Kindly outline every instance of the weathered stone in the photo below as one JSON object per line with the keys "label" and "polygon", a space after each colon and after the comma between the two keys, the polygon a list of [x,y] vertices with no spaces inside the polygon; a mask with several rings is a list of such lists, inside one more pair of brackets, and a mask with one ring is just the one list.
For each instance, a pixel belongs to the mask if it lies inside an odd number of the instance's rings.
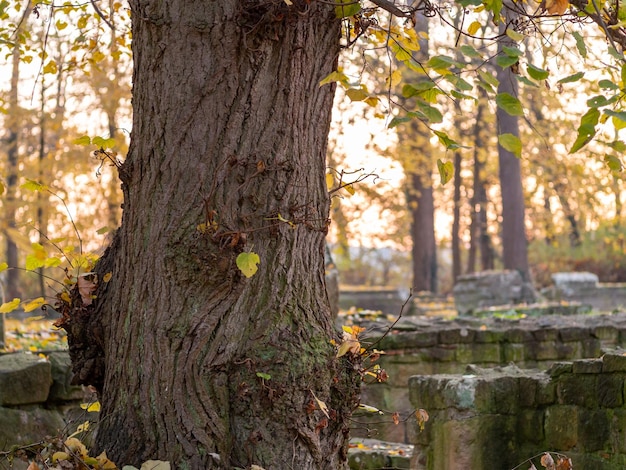
{"label": "weathered stone", "polygon": [[544,430],[544,412],[541,410],[529,410],[522,410],[518,415],[517,426],[520,438],[523,442],[540,443],[545,439]]}
{"label": "weathered stone", "polygon": [[68,352],[62,351],[57,352],[53,352],[48,355],[48,360],[51,366],[51,373],[53,382],[49,394],[48,400],[53,402],[58,401],[63,401],[80,400],[85,397],[85,393],[82,387],[71,384],[72,374],[70,357]]}
{"label": "weathered stone", "polygon": [[597,381],[597,391],[596,393],[598,405],[603,408],[615,408],[623,406],[624,402],[622,391],[624,388],[624,374],[599,374]]}
{"label": "weathered stone", "polygon": [[557,451],[566,451],[573,448],[578,443],[578,410],[576,406],[559,405],[550,407],[546,412],[545,419],[545,427],[546,441],[550,449]]}
{"label": "weathered stone", "polygon": [[572,370],[574,374],[597,374],[602,372],[603,363],[602,359],[588,359],[586,360],[578,360],[573,363]]}
{"label": "weathered stone", "polygon": [[579,411],[578,416],[578,438],[583,451],[592,452],[604,449],[609,440],[610,432],[610,421],[606,410],[588,410],[584,409]]}
{"label": "weathered stone", "polygon": [[607,325],[605,326],[599,326],[595,327],[592,331],[594,336],[599,339],[605,344],[608,343],[612,344],[616,344],[619,336],[619,331],[613,326]]}
{"label": "weathered stone", "polygon": [[568,373],[560,376],[557,385],[557,394],[559,404],[568,405],[573,405],[591,408],[597,405],[596,389],[597,379],[597,375],[577,375]]}
{"label": "weathered stone", "polygon": [[480,308],[535,301],[534,291],[526,286],[519,272],[512,270],[486,271],[459,276],[453,290],[456,308],[461,315],[469,314]]}
{"label": "weathered stone", "polygon": [[534,339],[540,342],[545,341],[554,341],[558,339],[559,333],[557,329],[547,328],[542,329],[537,329],[532,332]]}
{"label": "weathered stone", "polygon": [[548,375],[553,378],[555,378],[565,373],[571,373],[573,369],[573,366],[571,362],[555,362],[547,371]]}
{"label": "weathered stone", "polygon": [[466,328],[447,328],[439,331],[439,342],[443,344],[447,344],[468,343],[472,342],[474,338],[474,330]]}
{"label": "weathered stone", "polygon": [[47,436],[56,436],[64,428],[65,423],[60,412],[38,408],[34,408],[30,410],[26,410],[0,407],[0,450],[7,450],[16,445],[25,445],[40,441]]}
{"label": "weathered stone", "polygon": [[22,353],[0,355],[0,405],[19,405],[35,403],[44,403],[47,399],[52,382],[51,367],[49,362],[32,354]]}
{"label": "weathered stone", "polygon": [[603,356],[603,372],[626,372],[626,356],[620,354],[608,353]]}
{"label": "weathered stone", "polygon": [[581,291],[594,290],[598,287],[598,276],[589,272],[559,272],[551,275],[552,280],[558,292],[565,297],[571,297],[580,293]]}
{"label": "weathered stone", "polygon": [[581,341],[589,338],[589,330],[584,328],[578,327],[565,327],[559,329],[558,333],[560,340],[564,342]]}

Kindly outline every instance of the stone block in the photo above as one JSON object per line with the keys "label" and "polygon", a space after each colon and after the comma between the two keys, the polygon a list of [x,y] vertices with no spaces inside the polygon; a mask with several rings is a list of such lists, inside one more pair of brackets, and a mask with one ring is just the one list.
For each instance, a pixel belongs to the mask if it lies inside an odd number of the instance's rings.
{"label": "stone block", "polygon": [[523,343],[503,343],[502,346],[503,358],[503,362],[508,363],[512,362],[515,363],[523,363],[526,359],[526,345]]}
{"label": "stone block", "polygon": [[431,348],[428,352],[431,360],[442,362],[449,362],[455,360],[455,356],[456,348],[450,344],[445,346],[436,346]]}
{"label": "stone block", "polygon": [[507,342],[512,343],[524,343],[534,341],[534,338],[532,332],[526,329],[513,327],[506,330],[504,335]]}
{"label": "stone block", "polygon": [[527,344],[526,353],[526,357],[528,360],[541,361],[547,361],[545,360],[555,361],[559,359],[559,354],[556,345],[556,341],[545,341],[541,342],[533,342]]}
{"label": "stone block", "polygon": [[603,356],[603,373],[616,372],[626,372],[626,356],[619,354],[608,353]]}
{"label": "stone block", "polygon": [[590,338],[581,342],[582,350],[582,357],[589,358],[598,358],[602,353],[602,345],[600,340],[596,338]]}
{"label": "stone block", "polygon": [[546,443],[549,448],[555,451],[567,451],[575,447],[578,442],[578,411],[577,406],[561,405],[550,406],[546,411],[544,424]]}
{"label": "stone block", "polygon": [[35,355],[24,353],[14,353],[0,356],[0,406],[11,406],[38,403],[46,402],[52,383],[51,366],[49,362]]}
{"label": "stone block", "polygon": [[498,343],[504,340],[505,335],[505,331],[490,330],[486,330],[476,329],[475,332],[474,341],[477,343]]}
{"label": "stone block", "polygon": [[558,292],[565,298],[575,296],[581,292],[581,291],[594,290],[598,287],[598,276],[589,272],[560,272],[551,274],[552,280]]}
{"label": "stone block", "polygon": [[619,336],[619,332],[614,326],[608,325],[603,326],[597,326],[592,329],[592,335],[597,338],[601,341],[603,345],[613,345],[617,344]]}
{"label": "stone block", "polygon": [[502,364],[502,353],[500,344],[496,343],[484,343],[480,344],[474,344],[472,348],[472,357],[471,362],[477,364],[492,364],[497,365]]}
{"label": "stone block", "polygon": [[475,389],[475,405],[476,409],[485,414],[515,414],[519,408],[519,382],[517,377],[500,376],[492,378],[482,378],[477,383]]}
{"label": "stone block", "polygon": [[572,370],[574,374],[597,374],[602,372],[603,361],[601,359],[597,359],[593,358],[595,359],[590,359],[574,361],[572,366]]}
{"label": "stone block", "polygon": [[556,379],[557,394],[558,398],[558,403],[564,405],[574,405],[589,408],[597,407],[596,385],[597,383],[597,375],[563,374]]}
{"label": "stone block", "polygon": [[617,408],[623,406],[624,402],[623,396],[624,384],[624,374],[602,374],[597,376],[597,390],[596,394],[599,406],[603,408]]}
{"label": "stone block", "polygon": [[581,409],[578,413],[578,436],[579,444],[585,452],[593,452],[603,450],[609,441],[610,433],[610,421],[607,410],[587,410]]}
{"label": "stone block", "polygon": [[51,366],[51,373],[53,382],[49,394],[48,400],[54,402],[61,401],[82,400],[85,396],[85,392],[81,386],[72,385],[71,380],[73,376],[69,352],[60,351],[58,352],[53,352],[48,355],[48,360]]}
{"label": "stone block", "polygon": [[39,408],[34,408],[30,410],[17,409],[0,407],[0,450],[8,450],[15,445],[21,446],[31,444],[40,441],[47,436],[54,436],[58,435],[60,431],[64,429],[65,423],[61,414],[56,411]]}
{"label": "stone block", "polygon": [[535,340],[541,342],[550,341],[554,341],[558,339],[559,333],[557,329],[549,328],[545,328],[541,329],[533,330],[532,334]]}
{"label": "stone block", "polygon": [[565,327],[559,329],[558,333],[560,340],[564,342],[579,341],[585,340],[590,338],[591,334],[590,330],[588,328],[574,327]]}
{"label": "stone block", "polygon": [[528,409],[520,412],[517,417],[518,439],[522,442],[528,442],[537,444],[542,443],[545,437],[544,432],[544,414],[543,410],[538,410]]}
{"label": "stone block", "polygon": [[439,332],[439,342],[442,344],[473,343],[475,331],[471,329],[467,328],[445,328]]}
{"label": "stone block", "polygon": [[568,373],[572,373],[573,369],[573,364],[570,362],[554,362],[551,366],[547,371],[548,375],[553,378],[559,377],[560,375]]}

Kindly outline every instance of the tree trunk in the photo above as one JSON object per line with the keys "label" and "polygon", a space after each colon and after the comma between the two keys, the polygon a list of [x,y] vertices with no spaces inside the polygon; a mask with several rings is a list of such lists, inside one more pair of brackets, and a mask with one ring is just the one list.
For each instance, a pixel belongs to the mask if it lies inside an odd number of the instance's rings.
{"label": "tree trunk", "polygon": [[[7,147],[6,190],[6,194],[4,198],[4,209],[6,249],[6,262],[12,268],[16,268],[18,264],[18,250],[13,238],[16,228],[16,196],[18,177],[18,157],[19,151],[20,111],[18,103],[18,95],[20,64],[20,47],[16,44],[12,52],[12,70],[9,95],[9,109],[7,121],[7,137],[6,141]],[[19,269],[9,269],[6,273],[6,282],[3,294],[6,300],[22,297],[19,283]]]}
{"label": "tree trunk", "polygon": [[[114,277],[98,287],[95,304],[76,309],[67,327],[77,377],[101,388],[102,415],[96,446],[120,464],[138,464],[149,458],[171,461],[173,468],[248,468],[253,464],[268,469],[336,469],[345,467],[349,415],[358,402],[360,378],[347,357],[337,359],[329,340],[335,335],[324,285],[324,241],[328,224],[329,198],[325,183],[325,155],[334,89],[318,82],[335,69],[341,28],[331,5],[294,0],[292,7],[282,0],[201,2],[134,0],[130,2],[133,18],[134,87],[133,94],[134,123],[129,154],[120,172],[124,195],[122,225],[96,269],[100,279],[110,271]],[[248,280],[234,264],[238,254],[253,251],[260,256],[259,271]],[[319,406],[316,397],[329,407],[328,418]]]}
{"label": "tree trunk", "polygon": [[[519,271],[525,281],[530,283],[530,275],[527,252],[527,242],[525,228],[525,211],[521,177],[521,171],[520,160],[511,152],[498,145],[499,165],[499,174],[502,198],[502,231],[503,259],[505,268]],[[497,66],[497,77],[499,81],[498,93],[507,93],[518,98],[518,84],[510,67],[505,69]],[[509,133],[519,138],[519,128],[517,116],[513,116],[498,107],[496,114],[498,125],[498,135]],[[502,38],[498,43],[498,52],[502,53],[502,47],[514,45],[505,33],[507,21],[502,21],[500,27]]]}
{"label": "tree trunk", "polygon": [[461,153],[457,151],[454,155],[454,175],[453,218],[451,240],[452,249],[453,267],[452,271],[453,279],[453,285],[456,284],[457,279],[462,273],[461,262],[460,229],[461,186],[461,162],[462,158]]}
{"label": "tree trunk", "polygon": [[[412,241],[413,290],[417,292],[422,291],[437,292],[437,269],[436,242],[434,228],[434,200],[432,182],[433,151],[430,142],[431,131],[419,121],[414,120],[409,124],[410,133],[402,137],[408,141],[412,151],[410,156],[411,161],[405,164],[409,186],[407,200],[411,216],[411,225],[410,230]],[[420,13],[416,13],[414,17],[416,31],[420,40],[420,50],[415,53],[419,61],[427,62],[429,56],[429,46],[427,38],[429,29],[428,18]]]}
{"label": "tree trunk", "polygon": [[414,196],[408,200],[412,215],[411,234],[413,245],[412,249],[413,271],[413,288],[416,292],[423,291],[437,292],[437,275],[436,242],[434,234],[434,201],[432,185],[425,186],[422,175],[415,174],[411,175],[412,183],[411,191]]}

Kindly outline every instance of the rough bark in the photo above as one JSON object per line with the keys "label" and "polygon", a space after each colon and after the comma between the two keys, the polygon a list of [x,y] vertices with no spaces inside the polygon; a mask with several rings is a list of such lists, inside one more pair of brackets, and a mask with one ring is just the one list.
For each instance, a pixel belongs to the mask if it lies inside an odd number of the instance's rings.
{"label": "rough bark", "polygon": [[[101,383],[102,418],[97,435],[97,446],[118,462],[138,465],[147,458],[169,460],[174,468],[248,468],[254,464],[266,469],[343,469],[347,450],[348,418],[358,399],[359,378],[354,364],[344,357],[338,361],[329,340],[335,335],[324,285],[324,240],[328,223],[329,199],[324,179],[326,146],[334,88],[318,84],[336,66],[340,29],[333,7],[325,3],[224,0],[220,2],[135,0],[130,2],[133,18],[134,89],[133,98],[134,121],[129,154],[120,172],[124,195],[122,225],[97,268],[99,278],[111,271],[111,280],[98,286],[96,303],[86,308],[102,329],[102,355],[91,359],[81,348],[73,348],[74,369],[84,382]],[[234,264],[237,255],[250,250],[260,254],[259,272],[247,280]],[[315,397],[329,405],[328,418],[318,407]]]}
{"label": "rough bark", "polygon": [[[499,165],[499,175],[501,187],[502,203],[502,240],[504,269],[518,270],[526,282],[530,282],[530,275],[527,250],[527,241],[525,229],[525,210],[521,176],[521,169],[520,160],[511,152],[498,145]],[[499,81],[498,93],[507,93],[515,97],[519,96],[517,80],[509,67],[505,69],[497,66],[497,77]],[[508,133],[520,137],[519,125],[517,116],[513,116],[498,107],[496,114],[498,125],[498,135]],[[500,31],[503,36],[498,45],[499,53],[502,53],[502,46],[511,46],[511,40],[505,35],[506,22],[501,22]],[[509,16],[513,14],[506,9]]]}

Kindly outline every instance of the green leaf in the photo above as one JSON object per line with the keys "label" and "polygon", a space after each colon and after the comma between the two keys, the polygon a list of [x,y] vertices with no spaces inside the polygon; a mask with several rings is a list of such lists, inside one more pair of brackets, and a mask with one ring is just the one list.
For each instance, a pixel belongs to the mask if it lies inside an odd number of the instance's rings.
{"label": "green leaf", "polygon": [[442,55],[438,55],[430,58],[427,63],[426,66],[441,73],[441,72],[446,70],[453,66],[461,67],[464,66],[452,58]]}
{"label": "green leaf", "polygon": [[454,98],[464,100],[476,100],[476,97],[466,94],[458,92],[455,90],[451,90],[450,93]]}
{"label": "green leaf", "polygon": [[603,79],[598,82],[599,87],[603,89],[613,90],[611,91],[619,90],[619,86],[607,79]]}
{"label": "green leaf", "polygon": [[343,84],[347,84],[348,82],[348,77],[341,71],[333,71],[318,83],[320,87],[326,84],[335,82],[339,82]]}
{"label": "green leaf", "polygon": [[484,0],[483,2],[485,9],[493,13],[493,20],[494,24],[499,24],[500,20],[501,20],[500,15],[502,8],[503,4],[503,0]]}
{"label": "green leaf", "polygon": [[588,107],[593,108],[603,107],[611,104],[614,100],[614,98],[608,99],[604,96],[602,95],[598,95],[589,99],[586,103]]}
{"label": "green leaf", "polygon": [[422,93],[435,87],[436,83],[431,80],[427,80],[419,82],[413,84],[405,84],[402,89],[402,94],[405,98],[409,98]]}
{"label": "green leaf", "polygon": [[460,47],[460,52],[467,57],[472,58],[482,58],[483,56],[482,54],[478,52],[475,48],[469,45],[464,45]]}
{"label": "green leaf", "polygon": [[111,230],[110,229],[108,226],[104,226],[96,231],[96,232],[98,235],[102,235],[107,233]]}
{"label": "green leaf", "polygon": [[369,95],[368,94],[365,90],[358,88],[351,88],[347,90],[346,89],[346,94],[350,99],[352,101],[362,101],[366,99]]}
{"label": "green leaf", "polygon": [[14,310],[18,307],[20,303],[20,299],[15,297],[12,301],[6,302],[1,305],[0,306],[0,313],[8,313]]}
{"label": "green leaf", "polygon": [[499,87],[499,82],[497,78],[492,74],[486,71],[482,70],[482,68],[478,70],[478,73],[481,79],[486,83],[490,85],[495,88]]}
{"label": "green leaf", "polygon": [[86,136],[83,136],[74,140],[73,143],[77,145],[90,145],[91,143],[91,139],[89,136],[85,135]]}
{"label": "green leaf", "polygon": [[580,125],[578,129],[577,137],[568,154],[571,154],[576,152],[585,146],[588,142],[592,140],[596,133],[595,127],[599,121],[600,111],[596,108],[591,108],[582,116]]}
{"label": "green leaf", "polygon": [[531,87],[537,88],[540,86],[535,82],[534,82],[526,77],[521,75],[516,75],[516,78],[519,82]]}
{"label": "green leaf", "polygon": [[439,131],[434,130],[433,132],[438,138],[440,142],[441,143],[447,148],[445,149],[455,150],[461,148],[468,148],[468,147],[460,145],[455,141],[449,138],[449,137],[445,132]]}
{"label": "green leaf", "polygon": [[256,372],[256,376],[264,380],[269,380],[271,379],[271,375],[266,373],[260,372]]}
{"label": "green leaf", "polygon": [[496,61],[497,65],[504,69],[518,63],[519,61],[518,57],[506,55],[499,55],[496,59]]}
{"label": "green leaf", "polygon": [[21,185],[20,188],[31,191],[47,191],[48,187],[38,182],[33,180],[27,179],[26,182]]}
{"label": "green leaf", "polygon": [[604,110],[603,112],[608,116],[612,117],[612,123],[617,130],[622,129],[626,127],[626,112],[622,111],[617,112],[612,110]]}
{"label": "green leaf", "polygon": [[515,57],[518,58],[523,55],[523,53],[519,48],[515,47],[503,46],[502,49],[505,54],[511,57]]}
{"label": "green leaf", "polygon": [[586,58],[587,56],[587,49],[582,36],[581,37],[580,33],[574,31],[572,34],[576,41],[576,45],[578,52],[582,58]]}
{"label": "green leaf", "polygon": [[464,91],[469,91],[473,89],[473,85],[468,82],[462,78],[456,75],[447,75],[446,74],[445,79],[454,85],[457,89],[457,90]]}
{"label": "green leaf", "polygon": [[454,166],[452,162],[448,161],[449,162],[444,162],[440,159],[437,160],[437,165],[441,180],[441,184],[444,185],[453,177],[454,173]]}
{"label": "green leaf", "polygon": [[545,70],[535,66],[531,64],[527,64],[527,71],[530,77],[536,80],[544,80],[549,77],[549,72]]}
{"label": "green leaf", "polygon": [[524,39],[524,35],[523,34],[509,28],[507,28],[506,31],[506,35],[514,41],[519,42],[523,40]]}
{"label": "green leaf", "polygon": [[236,265],[244,275],[248,278],[252,277],[256,273],[258,269],[258,265],[260,261],[259,255],[253,252],[243,252],[238,255],[236,259]]}
{"label": "green leaf", "polygon": [[92,139],[92,144],[102,148],[111,148],[115,146],[115,139],[111,138],[105,138],[97,136]]}
{"label": "green leaf", "polygon": [[335,13],[337,18],[345,18],[353,16],[357,14],[361,11],[361,6],[359,1],[355,0],[338,0],[338,4],[335,8]]}
{"label": "green leaf", "polygon": [[496,102],[497,106],[512,116],[523,116],[523,108],[519,100],[508,93],[499,93],[496,97]]}
{"label": "green leaf", "polygon": [[420,112],[424,114],[428,121],[432,123],[439,123],[443,121],[443,117],[440,111],[436,108],[420,100],[421,101],[417,101],[417,106]]}
{"label": "green leaf", "polygon": [[561,84],[577,82],[578,81],[585,75],[585,72],[578,72],[576,73],[559,80],[558,81],[557,83]]}
{"label": "green leaf", "polygon": [[611,171],[616,172],[620,172],[623,170],[623,166],[621,160],[617,157],[613,155],[609,154],[605,154],[604,160],[607,165]]}
{"label": "green leaf", "polygon": [[614,141],[613,141],[608,144],[610,148],[611,148],[617,152],[622,153],[626,153],[626,143],[625,143],[621,140],[616,140]]}
{"label": "green leaf", "polygon": [[521,158],[522,145],[521,141],[518,137],[514,135],[509,133],[505,133],[498,136],[498,141],[501,146],[506,150],[514,154],[517,158]]}

